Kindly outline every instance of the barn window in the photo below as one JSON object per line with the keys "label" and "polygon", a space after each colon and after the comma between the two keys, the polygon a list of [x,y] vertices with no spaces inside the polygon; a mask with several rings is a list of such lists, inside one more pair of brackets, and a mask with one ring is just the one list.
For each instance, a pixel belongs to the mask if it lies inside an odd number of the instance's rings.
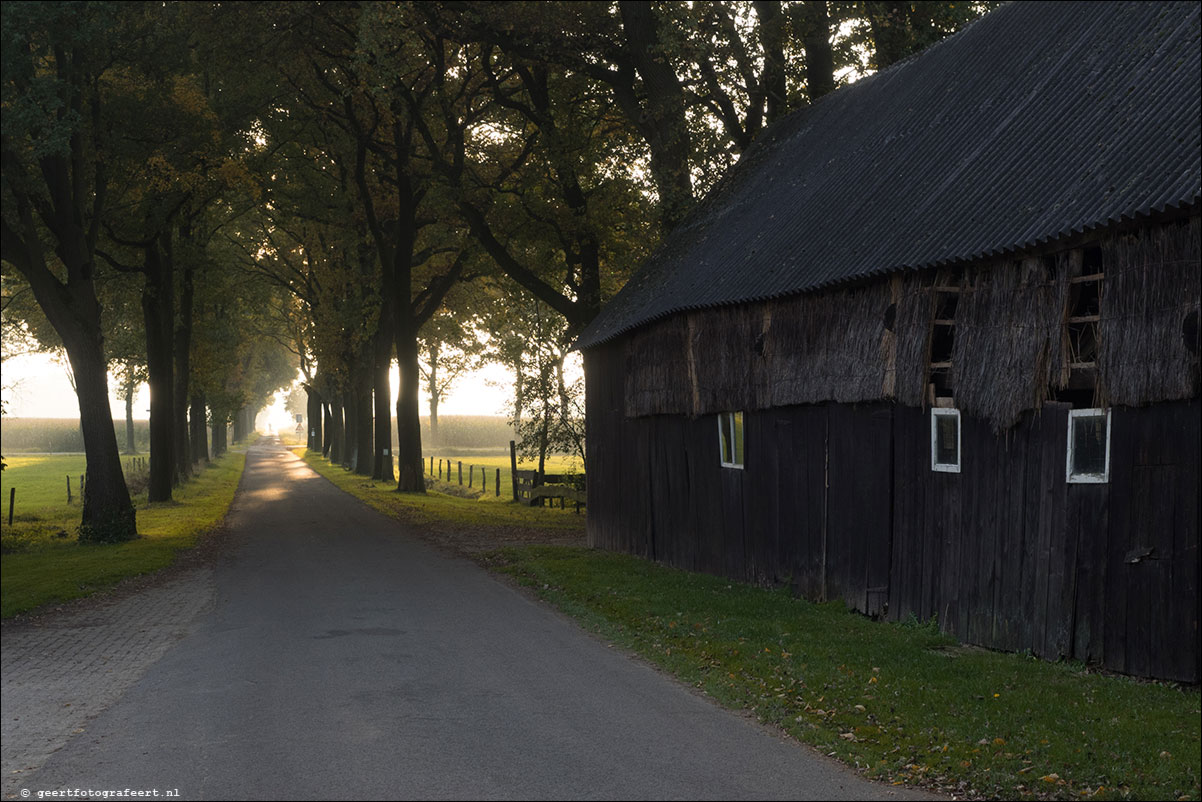
{"label": "barn window", "polygon": [[721,413],[718,417],[720,441],[721,463],[724,467],[740,468],[744,467],[744,425],[742,412]]}
{"label": "barn window", "polygon": [[960,443],[960,413],[958,409],[944,408],[931,408],[931,469],[935,471],[960,473],[961,452]]}
{"label": "barn window", "polygon": [[1110,434],[1110,414],[1108,410],[1098,409],[1081,409],[1069,411],[1066,480],[1071,483],[1108,483]]}

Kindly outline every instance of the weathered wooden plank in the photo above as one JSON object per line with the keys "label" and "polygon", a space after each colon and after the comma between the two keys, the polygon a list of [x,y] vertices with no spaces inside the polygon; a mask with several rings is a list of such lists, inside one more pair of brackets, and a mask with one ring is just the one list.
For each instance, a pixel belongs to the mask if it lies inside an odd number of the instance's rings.
{"label": "weathered wooden plank", "polygon": [[1021,557],[1017,608],[1020,648],[1028,648],[1037,653],[1036,644],[1042,643],[1043,633],[1042,623],[1037,616],[1037,610],[1042,610],[1042,604],[1037,602],[1037,577],[1044,561],[1039,549],[1040,515],[1042,497],[1043,457],[1042,438],[1044,434],[1043,420],[1029,413],[1024,419],[1028,428],[1028,446],[1023,474],[1024,498],[1023,514],[1021,520]]}
{"label": "weathered wooden plank", "polygon": [[1202,456],[1197,447],[1202,440],[1202,402],[1196,399],[1173,405],[1174,423],[1171,435],[1177,445],[1176,482],[1175,495],[1178,505],[1175,530],[1174,554],[1170,568],[1172,573],[1171,586],[1173,615],[1171,636],[1175,644],[1166,656],[1164,676],[1186,682],[1197,683],[1202,679],[1202,639],[1199,634],[1201,595],[1199,591],[1199,576],[1202,564],[1199,558],[1199,537],[1202,524]]}
{"label": "weathered wooden plank", "polygon": [[928,545],[928,531],[925,505],[929,491],[929,434],[926,430],[926,416],[919,410],[899,406],[895,411],[896,418],[895,433],[897,444],[894,472],[896,509],[894,514],[893,571],[890,584],[892,616],[902,621],[912,615],[921,619],[929,613],[923,608],[923,588],[930,583],[925,570]]}
{"label": "weathered wooden plank", "polygon": [[[1045,454],[1045,468],[1051,466],[1052,470],[1045,473],[1044,480],[1047,484],[1047,494],[1042,512],[1041,525],[1046,533],[1048,569],[1046,602],[1044,655],[1050,659],[1057,659],[1067,654],[1071,646],[1068,617],[1071,611],[1066,608],[1066,557],[1069,553],[1066,543],[1066,516],[1067,488],[1065,481],[1065,448],[1068,414],[1068,406],[1061,405],[1053,407],[1049,405],[1044,411],[1050,425],[1049,436],[1045,438],[1044,444],[1049,453]],[[1071,552],[1075,557],[1075,540]]]}
{"label": "weathered wooden plank", "polygon": [[1108,528],[1105,560],[1106,594],[1102,620],[1103,636],[1102,664],[1116,671],[1127,671],[1127,631],[1128,587],[1132,577],[1124,558],[1130,547],[1132,526],[1139,524],[1133,519],[1134,476],[1136,457],[1136,421],[1124,421],[1116,426],[1112,419],[1110,481],[1107,485],[1108,499]]}

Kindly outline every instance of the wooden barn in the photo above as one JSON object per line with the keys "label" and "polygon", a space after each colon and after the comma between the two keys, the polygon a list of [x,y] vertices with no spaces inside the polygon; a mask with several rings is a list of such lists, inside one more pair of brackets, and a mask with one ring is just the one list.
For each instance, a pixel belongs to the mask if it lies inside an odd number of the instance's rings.
{"label": "wooden barn", "polygon": [[929,620],[969,644],[1088,661],[1123,673],[1199,682],[1200,371],[1199,313],[1202,271],[1199,3],[1023,3],[1006,5],[918,56],[824,98],[769,129],[581,336],[587,383],[589,542],[686,568],[764,584],[788,584],[810,600],[840,599],[868,615]]}

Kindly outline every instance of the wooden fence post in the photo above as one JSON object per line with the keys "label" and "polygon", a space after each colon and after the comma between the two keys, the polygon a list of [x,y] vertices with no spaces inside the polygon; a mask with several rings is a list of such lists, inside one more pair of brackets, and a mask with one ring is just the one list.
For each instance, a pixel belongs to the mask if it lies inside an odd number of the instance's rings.
{"label": "wooden fence post", "polygon": [[516,446],[515,441],[511,440],[510,443],[511,469],[512,485],[513,499],[516,503],[519,499],[516,452]]}
{"label": "wooden fence post", "polygon": [[8,524],[11,528],[13,522],[13,518],[15,502],[15,496],[16,488],[12,487],[10,490],[10,499],[8,515]]}
{"label": "wooden fence post", "polygon": [[473,485],[474,469],[474,465],[469,465],[468,487],[471,488]]}
{"label": "wooden fence post", "polygon": [[486,466],[482,466],[482,492],[486,494],[487,490],[487,477]]}
{"label": "wooden fence post", "polygon": [[500,468],[496,468],[495,487],[495,496],[499,498],[500,492]]}
{"label": "wooden fence post", "polygon": [[463,480],[462,461],[457,461],[457,473],[458,483],[461,487],[463,484]]}
{"label": "wooden fence post", "polygon": [[69,504],[72,500],[72,494],[70,484],[70,475],[67,475],[66,478],[67,500]]}
{"label": "wooden fence post", "polygon": [[432,477],[434,473],[434,458],[432,455],[430,458],[430,465],[429,472]]}

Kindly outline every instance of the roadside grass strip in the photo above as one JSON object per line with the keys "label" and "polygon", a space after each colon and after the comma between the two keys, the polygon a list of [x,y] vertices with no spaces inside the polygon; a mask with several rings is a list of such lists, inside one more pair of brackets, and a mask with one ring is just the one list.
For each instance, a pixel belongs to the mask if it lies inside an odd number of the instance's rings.
{"label": "roadside grass strip", "polygon": [[[486,472],[486,488],[478,500],[504,503],[512,501],[512,472],[510,456],[488,456],[474,455],[456,456],[453,451],[450,457],[436,453],[433,460],[434,470],[433,477],[437,480],[441,458],[444,475],[436,487],[458,484],[458,462],[463,464],[465,487],[470,470],[472,478],[472,488],[481,489],[481,468]],[[546,474],[583,474],[583,466],[579,458],[559,455],[547,457],[545,467]],[[537,462],[519,461],[518,470],[533,470],[537,468]],[[431,465],[428,455],[424,461],[428,478]],[[496,494],[496,478],[500,470],[500,493]]]}
{"label": "roadside grass strip", "polygon": [[1098,673],[1078,663],[1050,663],[1036,658],[962,646],[930,624],[874,622],[836,603],[816,604],[793,598],[786,590],[769,590],[669,568],[631,556],[570,547],[533,546],[492,551],[485,564],[514,578],[606,640],[634,652],[729,707],[746,711],[877,779],[979,798],[1034,799],[1198,799],[1201,757],[1199,689]]}
{"label": "roadside grass strip", "polygon": [[[515,503],[483,503],[486,499],[465,498],[458,495],[458,486],[436,481],[428,487],[426,494],[396,492],[394,483],[383,483],[351,472],[328,461],[318,452],[297,449],[307,464],[338,487],[362,500],[384,514],[418,524],[448,523],[467,526],[535,527],[548,529],[584,531],[584,516],[570,509],[528,507]],[[503,485],[501,500],[511,499],[513,495],[506,496],[508,487]],[[492,480],[490,476],[490,495],[486,501],[495,502],[491,496]]]}
{"label": "roadside grass strip", "polygon": [[[199,536],[217,526],[229,510],[245,464],[245,453],[229,452],[173,490],[173,501],[149,504],[144,491],[134,497],[140,538],[116,545],[80,544],[76,538],[82,510],[76,484],[70,504],[66,499],[66,476],[73,476],[76,483],[85,466],[83,455],[53,455],[6,457],[7,467],[0,476],[3,487],[3,534],[0,538],[2,585],[0,592],[0,616],[6,618],[52,603],[58,603],[85,596],[113,585],[123,579],[156,571],[171,564],[179,551],[195,545]],[[12,527],[7,524],[9,487],[18,488]]]}

